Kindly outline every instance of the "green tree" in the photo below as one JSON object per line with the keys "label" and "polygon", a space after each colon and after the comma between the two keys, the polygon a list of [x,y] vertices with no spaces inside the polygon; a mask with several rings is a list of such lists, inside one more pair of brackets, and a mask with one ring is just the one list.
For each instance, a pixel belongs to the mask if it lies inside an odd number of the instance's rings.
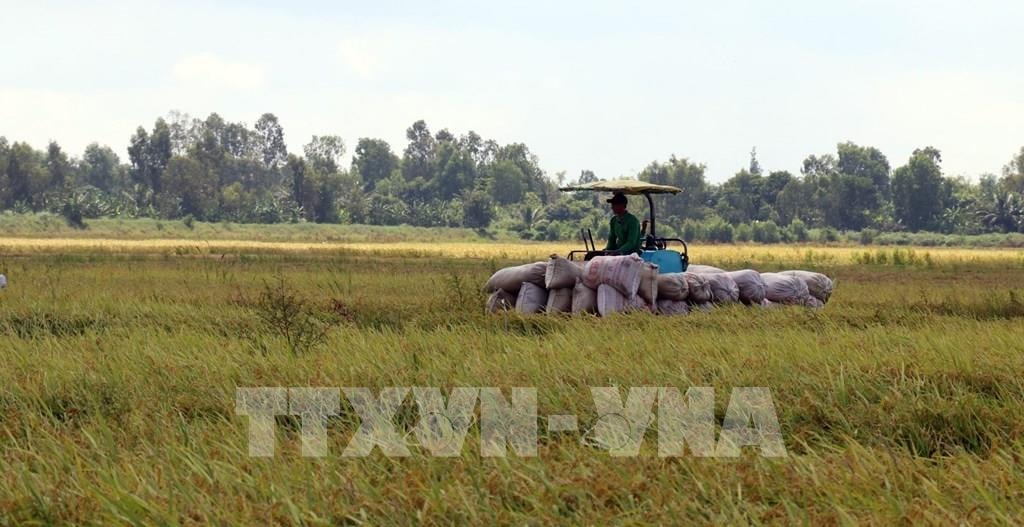
{"label": "green tree", "polygon": [[101,146],[97,143],[90,143],[85,150],[80,167],[81,183],[95,187],[106,192],[110,192],[120,188],[123,184],[120,166],[120,161],[116,153],[110,148],[106,146]]}
{"label": "green tree", "polygon": [[284,131],[277,117],[271,113],[264,113],[255,124],[255,143],[265,170],[277,170],[287,161],[287,148],[284,138]]}
{"label": "green tree", "polygon": [[682,193],[672,196],[654,196],[655,205],[660,216],[666,218],[673,217],[680,221],[691,218],[702,219],[709,214],[708,202],[710,198],[710,189],[705,177],[705,165],[691,162],[688,158],[678,158],[674,155],[665,163],[653,162],[640,172],[638,179],[652,183],[675,186],[682,189]]}
{"label": "green tree", "polygon": [[304,152],[306,161],[322,174],[334,174],[339,172],[339,168],[346,149],[343,140],[338,136],[329,135],[327,136],[313,136],[310,142],[304,146]]}
{"label": "green tree", "polygon": [[895,219],[911,231],[928,230],[936,230],[941,224],[941,217],[946,205],[948,188],[944,183],[940,167],[941,159],[940,152],[932,147],[914,150],[907,164],[896,169],[892,178],[893,203]]}
{"label": "green tree", "polygon": [[466,227],[479,229],[488,227],[493,219],[495,214],[494,205],[492,199],[486,192],[481,189],[473,189],[475,190],[465,192],[462,198],[463,208],[463,220]]}
{"label": "green tree", "polygon": [[1000,183],[1005,192],[1013,192],[1019,194],[1024,194],[1024,146],[1020,150],[1003,169],[1003,177]]}
{"label": "green tree", "polygon": [[352,162],[352,169],[362,181],[364,191],[369,192],[373,191],[379,182],[384,180],[397,170],[400,162],[399,158],[393,153],[388,143],[382,139],[360,138],[357,144]]}
{"label": "green tree", "polygon": [[45,204],[43,193],[47,190],[49,183],[49,174],[44,165],[44,156],[26,143],[14,142],[7,153],[7,177],[10,187],[7,206],[20,202],[29,205],[35,210],[40,210]]}
{"label": "green tree", "polygon": [[526,176],[516,164],[509,160],[501,160],[489,165],[486,170],[486,177],[489,181],[491,194],[495,202],[502,205],[507,205],[521,202],[529,188],[529,183]]}
{"label": "green tree", "polygon": [[435,166],[436,146],[435,140],[431,135],[429,129],[423,120],[418,120],[406,132],[406,136],[409,143],[405,149],[401,165],[403,177],[407,181],[419,180],[428,182],[433,180],[433,170]]}

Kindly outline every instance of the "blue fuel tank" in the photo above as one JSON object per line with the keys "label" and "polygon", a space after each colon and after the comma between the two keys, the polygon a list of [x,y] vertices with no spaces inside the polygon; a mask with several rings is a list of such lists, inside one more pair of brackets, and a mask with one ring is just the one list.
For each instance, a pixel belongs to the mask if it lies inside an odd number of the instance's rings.
{"label": "blue fuel tank", "polygon": [[672,250],[663,249],[661,250],[644,250],[641,254],[641,258],[645,261],[658,265],[659,269],[659,274],[685,272],[688,262],[684,262],[679,252]]}

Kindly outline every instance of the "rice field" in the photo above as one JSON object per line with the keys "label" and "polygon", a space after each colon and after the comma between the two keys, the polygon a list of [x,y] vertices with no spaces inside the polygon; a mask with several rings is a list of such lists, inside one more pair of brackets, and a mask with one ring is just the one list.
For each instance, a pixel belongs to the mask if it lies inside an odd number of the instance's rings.
{"label": "rice field", "polygon": [[[692,247],[693,262],[736,268],[822,270],[837,279],[836,293],[824,310],[724,307],[679,318],[632,314],[607,319],[483,314],[481,285],[496,268],[570,250],[563,244],[294,242],[2,238],[0,268],[11,284],[0,292],[0,524],[538,524],[738,523],[775,524],[1017,524],[1024,517],[1024,253],[1008,250],[750,246]],[[536,456],[481,456],[479,428],[471,427],[459,457],[431,457],[414,440],[415,407],[406,400],[392,423],[410,443],[406,457],[341,455],[360,424],[348,404],[327,425],[327,456],[303,457],[299,419],[283,415],[276,420],[277,453],[268,459],[248,454],[249,418],[235,414],[236,387],[440,387],[537,387],[539,415],[577,414],[580,431],[555,432],[540,422]],[[770,388],[788,456],[768,459],[749,447],[737,458],[660,457],[657,424],[646,430],[638,457],[615,457],[587,437],[598,417],[589,387],[714,387],[716,419],[723,418],[733,387],[760,386]]]}

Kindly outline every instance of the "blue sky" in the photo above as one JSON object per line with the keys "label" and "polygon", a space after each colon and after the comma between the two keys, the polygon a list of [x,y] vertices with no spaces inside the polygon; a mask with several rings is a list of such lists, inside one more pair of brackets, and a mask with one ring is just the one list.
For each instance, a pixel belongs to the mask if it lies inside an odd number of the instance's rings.
{"label": "blue sky", "polygon": [[280,117],[290,149],[297,152],[312,134],[338,134],[352,147],[360,136],[381,137],[401,152],[405,129],[418,118],[460,134],[471,129],[490,139],[528,144],[548,172],[593,170],[601,177],[631,176],[652,161],[675,155],[707,164],[709,179],[722,181],[746,164],[749,151],[756,145],[763,168],[797,171],[806,155],[834,152],[836,143],[847,140],[879,147],[896,167],[919,145],[940,148],[947,174],[972,176],[998,171],[1024,143],[1024,2],[877,1],[671,2],[423,2],[410,3],[280,2],[262,1],[209,4],[197,2],[0,2],[5,23],[0,35],[0,135],[42,146],[52,138],[77,156],[92,140],[111,145],[122,157],[132,130],[174,109],[202,117],[215,110],[227,119],[251,124],[265,111]]}

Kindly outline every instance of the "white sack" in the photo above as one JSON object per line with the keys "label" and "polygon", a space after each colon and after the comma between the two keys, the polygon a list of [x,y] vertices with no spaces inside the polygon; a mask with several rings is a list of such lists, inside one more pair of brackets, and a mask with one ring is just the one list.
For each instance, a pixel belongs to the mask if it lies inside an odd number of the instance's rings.
{"label": "white sack", "polygon": [[645,262],[642,267],[640,283],[638,289],[638,295],[648,304],[654,305],[657,299],[658,293],[658,265]]}
{"label": "white sack", "polygon": [[796,304],[800,305],[804,304],[810,295],[807,287],[804,281],[797,277],[778,273],[762,273],[761,276],[766,285],[766,298],[774,303],[789,304]]}
{"label": "white sack", "polygon": [[724,270],[713,266],[692,264],[688,265],[686,271],[689,272],[704,274],[709,273],[721,273],[725,272]]}
{"label": "white sack", "polygon": [[597,313],[597,291],[588,287],[579,279],[573,289],[571,310],[573,314],[582,313]]}
{"label": "white sack", "polygon": [[684,272],[684,277],[687,282],[688,292],[688,300],[692,304],[700,304],[712,301],[713,295],[711,285],[708,281],[707,275],[689,272]]}
{"label": "white sack", "polygon": [[664,274],[659,274],[656,279],[657,283],[657,295],[659,300],[661,299],[683,301],[687,299],[689,291],[685,273],[666,273]]}
{"label": "white sack", "polygon": [[739,291],[739,300],[745,304],[750,305],[759,305],[765,298],[765,293],[766,285],[760,274],[756,271],[747,269],[743,270],[729,272],[725,273],[732,278],[736,283]]}
{"label": "white sack", "polygon": [[509,293],[502,289],[498,289],[489,296],[487,301],[486,310],[487,313],[494,313],[514,309],[516,301],[516,296]]}
{"label": "white sack", "polygon": [[601,284],[597,290],[597,303],[598,311],[601,316],[608,316],[615,313],[643,310],[650,311],[650,305],[646,304],[637,294],[628,298],[620,293],[617,289],[606,284]]}
{"label": "white sack", "polygon": [[499,289],[503,289],[508,292],[514,294],[518,292],[522,283],[530,283],[544,288],[544,279],[547,266],[547,262],[537,262],[523,265],[504,268],[495,272],[485,284],[484,289],[487,292],[493,292]]}
{"label": "white sack", "polygon": [[573,288],[577,279],[583,274],[583,268],[580,264],[567,259],[558,255],[552,254],[547,264],[544,279],[544,287],[550,290],[554,289]]}
{"label": "white sack", "polygon": [[573,288],[562,288],[548,291],[548,297],[545,311],[549,314],[556,313],[566,313],[571,312],[573,296]]}
{"label": "white sack", "polygon": [[8,283],[7,280],[6,276],[2,274],[0,274],[0,289],[6,288]]}
{"label": "white sack", "polygon": [[657,302],[657,313],[664,315],[683,315],[689,313],[689,306],[687,302],[679,300],[659,299]]}
{"label": "white sack", "polygon": [[631,297],[636,295],[639,285],[643,261],[639,256],[633,254],[622,256],[597,256],[586,263],[584,268],[583,281],[589,287],[596,289],[601,285],[608,285],[614,288],[624,296]]}
{"label": "white sack", "polygon": [[834,286],[833,281],[824,274],[801,270],[794,270],[790,271],[783,271],[778,274],[795,276],[804,281],[811,295],[823,303],[827,303],[833,291]]}
{"label": "white sack", "polygon": [[739,290],[735,281],[727,273],[708,273],[703,275],[706,277],[711,287],[712,295],[712,301],[718,304],[739,302]]}
{"label": "white sack", "polygon": [[825,306],[824,302],[813,296],[809,296],[805,303],[806,306],[813,309],[821,309]]}
{"label": "white sack", "polygon": [[521,285],[516,302],[516,310],[521,313],[528,314],[532,314],[540,312],[546,307],[548,292],[541,287],[525,281]]}

